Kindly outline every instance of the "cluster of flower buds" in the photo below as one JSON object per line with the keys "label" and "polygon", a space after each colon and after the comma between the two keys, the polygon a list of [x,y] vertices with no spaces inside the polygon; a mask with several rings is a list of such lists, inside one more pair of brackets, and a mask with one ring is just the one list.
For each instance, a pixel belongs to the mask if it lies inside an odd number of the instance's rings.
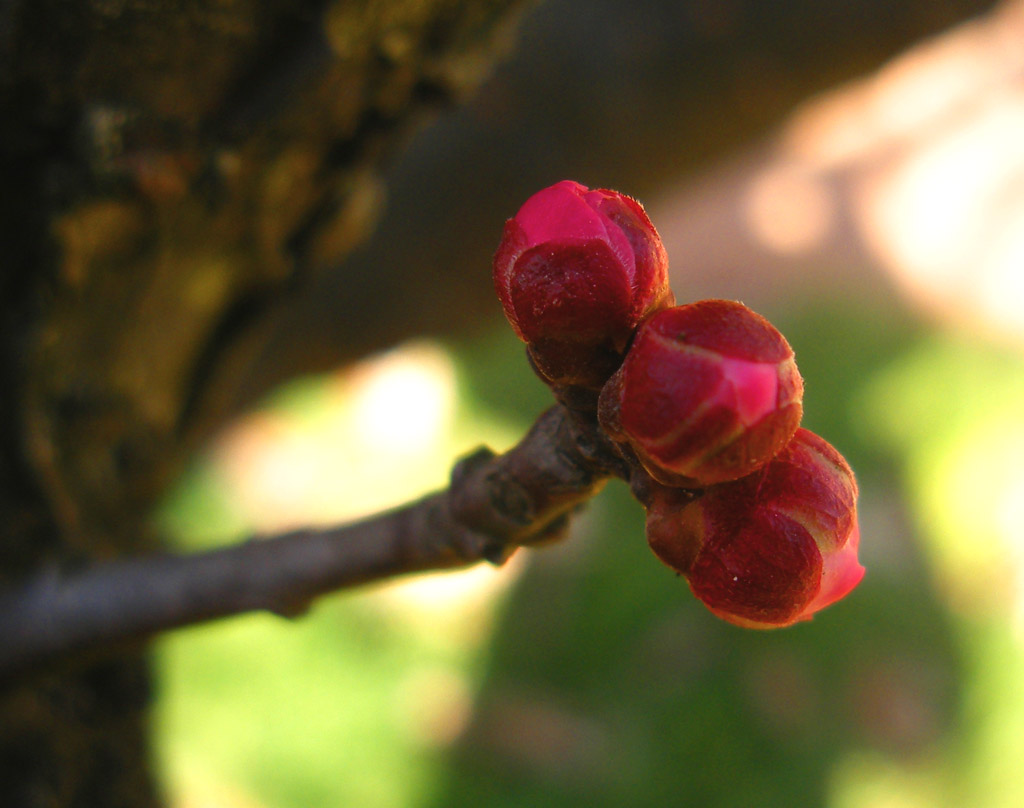
{"label": "cluster of flower buds", "polygon": [[667,257],[658,234],[638,202],[619,193],[564,181],[533,195],[507,224],[494,261],[494,282],[508,320],[525,344],[537,374],[556,390],[575,389],[598,392],[595,417],[637,478],[646,479],[647,539],[658,558],[688,579],[692,591],[715,614],[738,625],[761,628],[784,626],[807,618],[852,591],[865,572],[857,561],[856,481],[844,458],[824,440],[801,427],[803,384],[787,341],[766,319],[734,301],[705,300],[677,307],[668,285]]}

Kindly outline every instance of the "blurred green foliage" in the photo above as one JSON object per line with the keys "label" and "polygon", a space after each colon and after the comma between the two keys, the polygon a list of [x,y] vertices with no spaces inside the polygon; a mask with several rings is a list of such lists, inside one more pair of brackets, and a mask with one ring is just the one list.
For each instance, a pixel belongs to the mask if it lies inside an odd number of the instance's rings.
{"label": "blurred green foliage", "polygon": [[[892,305],[823,300],[774,318],[793,345],[807,383],[806,420],[848,455],[861,483],[862,551],[868,577],[849,598],[798,627],[765,633],[740,629],[714,619],[645,548],[642,512],[622,485],[614,482],[579,517],[568,541],[528,553],[528,564],[499,572],[487,597],[437,602],[404,596],[401,583],[331,597],[296,624],[256,615],[174,634],[160,643],[161,687],[156,719],[160,759],[169,792],[181,804],[308,806],[664,806],[1011,806],[1024,802],[1014,770],[1024,713],[1016,685],[1023,672],[1018,581],[992,586],[992,563],[1023,578],[1019,550],[1005,550],[1002,521],[981,517],[950,488],[965,457],[991,511],[1000,489],[1000,440],[985,442],[995,423],[1004,431],[1024,410],[1024,362],[1019,355],[931,330]],[[459,393],[455,418],[478,437],[516,434],[548,403],[547,392],[531,377],[518,342],[505,329],[450,347]],[[223,501],[229,494],[208,462],[171,501],[164,522],[188,548],[215,540],[218,513],[224,535],[236,535],[245,521]],[[463,572],[432,577],[439,592],[458,589]],[[315,393],[285,402],[299,414],[318,405]],[[443,470],[454,457],[450,455],[431,459]],[[964,537],[964,521],[978,528]]]}

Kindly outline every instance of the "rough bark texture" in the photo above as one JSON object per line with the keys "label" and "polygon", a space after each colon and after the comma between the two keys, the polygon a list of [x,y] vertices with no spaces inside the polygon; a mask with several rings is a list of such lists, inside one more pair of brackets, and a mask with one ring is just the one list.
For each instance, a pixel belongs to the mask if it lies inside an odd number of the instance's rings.
{"label": "rough bark texture", "polygon": [[[253,376],[251,356],[293,290],[312,275],[335,265],[371,226],[382,195],[375,170],[418,111],[469,92],[493,61],[518,0],[348,0],[236,0],[222,3],[158,0],[4,0],[0,5],[0,227],[2,231],[2,332],[0,338],[0,519],[0,581],[9,582],[48,562],[70,567],[147,548],[146,515],[190,450],[244,398],[265,389],[265,380]],[[143,806],[160,802],[147,773],[146,713],[149,681],[142,658],[129,653],[8,691],[0,701],[0,793],[10,806]]]}
{"label": "rough bark texture", "polygon": [[[372,226],[383,196],[377,171],[420,111],[465,96],[502,52],[517,0],[0,0],[0,510],[0,584],[12,583],[50,563],[67,569],[149,549],[145,519],[154,501],[194,448],[230,414],[281,379],[300,357],[306,370],[338,359],[346,327],[313,319],[301,347],[264,364],[253,360],[299,290],[337,264]],[[0,694],[0,801],[10,806],[148,806],[160,801],[148,773],[146,723],[149,681],[142,657],[124,651],[85,668],[43,677]],[[760,103],[755,118],[731,115],[723,106],[686,124],[695,143],[733,143],[794,103],[809,84],[797,82],[750,95]],[[898,35],[907,41],[974,8],[968,2],[900,4]],[[865,67],[861,62],[835,64],[830,47],[795,26],[802,76],[820,67],[837,80]],[[686,70],[670,79],[701,99],[721,97],[714,59],[686,49]],[[380,298],[388,288],[378,275],[354,280]],[[874,54],[875,30],[858,30],[865,52]],[[709,55],[743,44],[715,38]],[[453,288],[465,279],[455,275],[428,283]],[[397,267],[390,282],[401,290],[407,268]],[[715,3],[668,4],[709,10]],[[722,8],[767,8],[742,1]]]}

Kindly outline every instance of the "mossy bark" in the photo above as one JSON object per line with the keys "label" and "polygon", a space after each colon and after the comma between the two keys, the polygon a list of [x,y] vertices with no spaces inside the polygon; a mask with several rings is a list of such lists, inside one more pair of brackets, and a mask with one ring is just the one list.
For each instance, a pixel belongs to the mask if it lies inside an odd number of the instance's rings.
{"label": "mossy bark", "polygon": [[[307,277],[335,266],[372,226],[382,195],[376,171],[418,113],[469,93],[501,52],[518,0],[235,0],[227,3],[106,0],[4,0],[0,5],[0,209],[2,301],[0,431],[0,582],[53,565],[64,568],[148,549],[152,541],[145,522],[156,498],[194,447],[230,414],[282,374],[252,361],[269,327]],[[146,806],[161,801],[149,774],[146,729],[149,679],[142,655],[128,650],[86,666],[9,686],[0,699],[0,800],[11,806]]]}

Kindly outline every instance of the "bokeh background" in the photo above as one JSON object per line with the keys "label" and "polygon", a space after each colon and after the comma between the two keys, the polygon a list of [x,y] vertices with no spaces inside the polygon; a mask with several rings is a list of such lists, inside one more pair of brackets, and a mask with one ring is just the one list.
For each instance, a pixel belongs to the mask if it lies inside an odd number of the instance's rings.
{"label": "bokeh background", "polygon": [[[772,15],[749,4],[550,0],[524,20],[515,51],[473,101],[420,131],[385,179],[388,201],[376,236],[346,266],[313,289],[302,316],[355,323],[380,317],[384,300],[411,300],[415,312],[393,328],[393,348],[326,375],[296,379],[221,436],[194,464],[155,517],[176,546],[194,550],[289,527],[355,518],[443,486],[452,461],[481,443],[508,448],[549,402],[490,292],[489,259],[504,222],[532,191],[566,177],[640,196],[668,246],[677,299],[739,298],[773,320],[793,344],[806,384],[805,423],[847,454],[861,485],[863,583],[849,598],[798,627],[765,633],[739,629],[714,619],[646,548],[641,508],[614,482],[577,519],[569,539],[554,547],[520,552],[504,567],[422,576],[329,597],[297,623],[259,614],[178,632],[161,640],[155,730],[163,787],[178,808],[541,806],[828,806],[832,808],[1006,807],[1024,805],[1018,758],[1024,746],[1024,239],[1024,3],[978,4],[978,18],[942,29],[902,54],[833,45],[836,60],[863,62],[862,78],[835,87],[827,70],[805,75],[823,40],[894,4],[793,3],[807,30],[776,36]],[[796,83],[810,94],[780,122],[768,118],[758,101]],[[753,138],[711,139],[702,118],[746,115]],[[448,270],[473,279],[456,289],[433,280]],[[271,350],[288,356],[287,328]],[[389,282],[389,267],[401,266],[401,286]]]}

